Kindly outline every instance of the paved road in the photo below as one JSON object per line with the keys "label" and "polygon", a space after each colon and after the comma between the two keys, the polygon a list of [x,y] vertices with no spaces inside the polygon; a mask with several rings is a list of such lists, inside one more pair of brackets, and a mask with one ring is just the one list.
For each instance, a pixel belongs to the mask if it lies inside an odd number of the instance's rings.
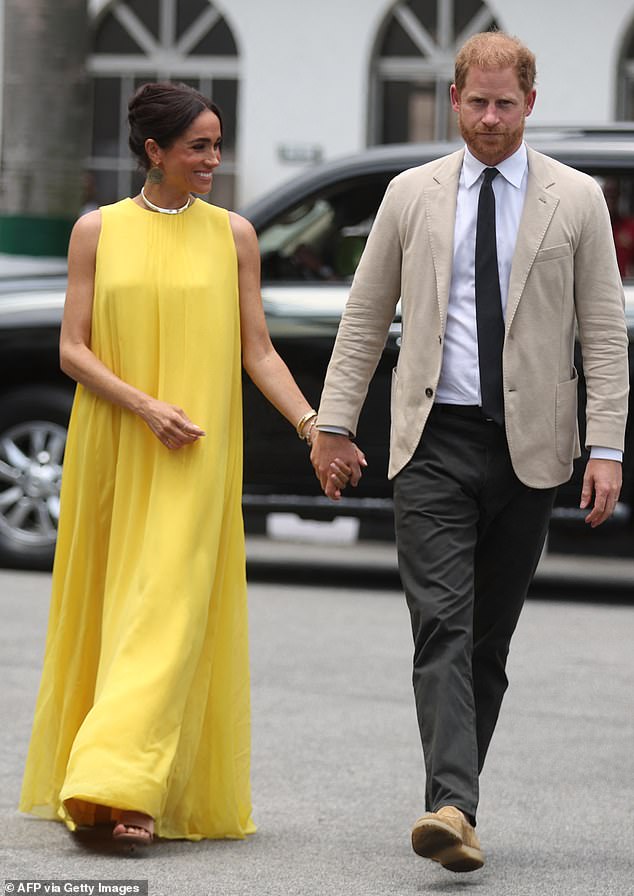
{"label": "paved road", "polygon": [[2,675],[1,717],[6,721],[0,756],[0,809],[4,878],[149,880],[151,896],[404,896],[468,892],[482,896],[621,896],[633,893],[631,836],[634,819],[632,702],[634,605],[575,603],[553,599],[527,603],[510,660],[511,687],[482,780],[480,832],[488,863],[482,871],[458,877],[414,856],[409,847],[409,826],[422,810],[422,769],[410,687],[410,637],[408,619],[398,590],[377,588],[358,572],[354,588],[303,584],[253,581],[250,590],[253,697],[253,790],[258,833],[246,842],[158,843],[147,858],[123,858],[113,853],[107,841],[89,846],[73,840],[61,825],[24,818],[15,811],[42,651],[50,579],[46,574],[0,572]]}

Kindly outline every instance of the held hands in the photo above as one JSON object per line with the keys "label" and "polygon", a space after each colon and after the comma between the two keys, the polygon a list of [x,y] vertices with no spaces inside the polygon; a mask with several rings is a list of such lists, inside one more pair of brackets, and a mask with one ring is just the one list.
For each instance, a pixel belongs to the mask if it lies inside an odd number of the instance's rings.
{"label": "held hands", "polygon": [[326,496],[334,501],[340,500],[342,491],[349,483],[355,488],[361,478],[363,468],[367,467],[367,462],[362,451],[346,436],[322,431],[318,431],[314,436],[310,457],[317,477]]}
{"label": "held hands", "polygon": [[600,525],[611,516],[618,500],[622,483],[622,464],[617,461],[591,458],[587,464],[583,481],[580,508],[585,509],[589,507],[594,494],[594,504],[584,521],[593,528]]}
{"label": "held hands", "polygon": [[157,438],[170,450],[175,450],[192,443],[205,435],[204,431],[190,420],[182,409],[156,399],[149,399],[147,404],[139,414]]}

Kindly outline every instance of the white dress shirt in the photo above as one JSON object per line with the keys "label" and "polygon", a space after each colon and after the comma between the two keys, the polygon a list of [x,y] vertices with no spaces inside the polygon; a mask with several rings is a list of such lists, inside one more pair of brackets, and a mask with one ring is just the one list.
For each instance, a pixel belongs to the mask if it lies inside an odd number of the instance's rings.
{"label": "white dress shirt", "polygon": [[[459,181],[454,235],[453,268],[448,304],[441,373],[436,392],[436,402],[446,404],[481,405],[475,297],[475,246],[478,202],[483,172],[487,166],[475,158],[466,147]],[[528,170],[526,145],[522,143],[515,153],[495,166],[500,173],[492,182],[496,203],[496,240],[502,312],[505,316],[512,262],[526,193]],[[591,457],[622,461],[622,452],[614,449],[592,446]],[[348,431],[334,426],[327,426],[323,430],[348,435]]]}
{"label": "white dress shirt", "polygon": [[[483,173],[486,167],[466,149],[458,187],[453,256],[453,269],[447,313],[441,373],[436,392],[436,402],[446,404],[481,405],[475,297],[475,251],[478,202]],[[505,316],[511,267],[525,197],[528,170],[526,148],[523,143],[515,153],[495,167],[500,173],[492,182],[496,203],[496,239],[502,312]]]}

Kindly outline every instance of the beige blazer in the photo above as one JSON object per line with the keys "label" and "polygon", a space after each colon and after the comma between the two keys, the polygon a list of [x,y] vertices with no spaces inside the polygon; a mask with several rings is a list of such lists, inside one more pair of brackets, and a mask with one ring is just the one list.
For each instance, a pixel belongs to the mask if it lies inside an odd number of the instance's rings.
{"label": "beige blazer", "polygon": [[[506,431],[513,466],[518,477],[530,487],[547,488],[567,481],[580,450],[577,422],[577,376],[572,359],[577,325],[581,342],[587,386],[587,444],[623,450],[628,396],[627,335],[622,284],[618,270],[608,213],[600,188],[592,178],[528,148],[527,192],[512,266],[506,315],[503,372]],[[328,369],[319,410],[319,424],[345,427],[354,434],[368,386],[382,352],[400,297],[402,313],[402,343],[392,385],[389,477],[394,477],[412,457],[424,430],[440,374],[451,276],[456,199],[463,156],[463,150],[398,175],[388,186],[353,282]]]}

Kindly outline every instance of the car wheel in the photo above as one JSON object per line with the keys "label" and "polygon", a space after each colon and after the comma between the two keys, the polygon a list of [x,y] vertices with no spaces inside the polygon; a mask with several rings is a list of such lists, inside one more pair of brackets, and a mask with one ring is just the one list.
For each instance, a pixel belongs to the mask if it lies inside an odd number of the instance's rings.
{"label": "car wheel", "polygon": [[72,403],[72,393],[59,388],[44,386],[18,389],[0,398],[0,565],[17,568],[39,570],[51,569],[57,533],[62,467],[70,410]]}

